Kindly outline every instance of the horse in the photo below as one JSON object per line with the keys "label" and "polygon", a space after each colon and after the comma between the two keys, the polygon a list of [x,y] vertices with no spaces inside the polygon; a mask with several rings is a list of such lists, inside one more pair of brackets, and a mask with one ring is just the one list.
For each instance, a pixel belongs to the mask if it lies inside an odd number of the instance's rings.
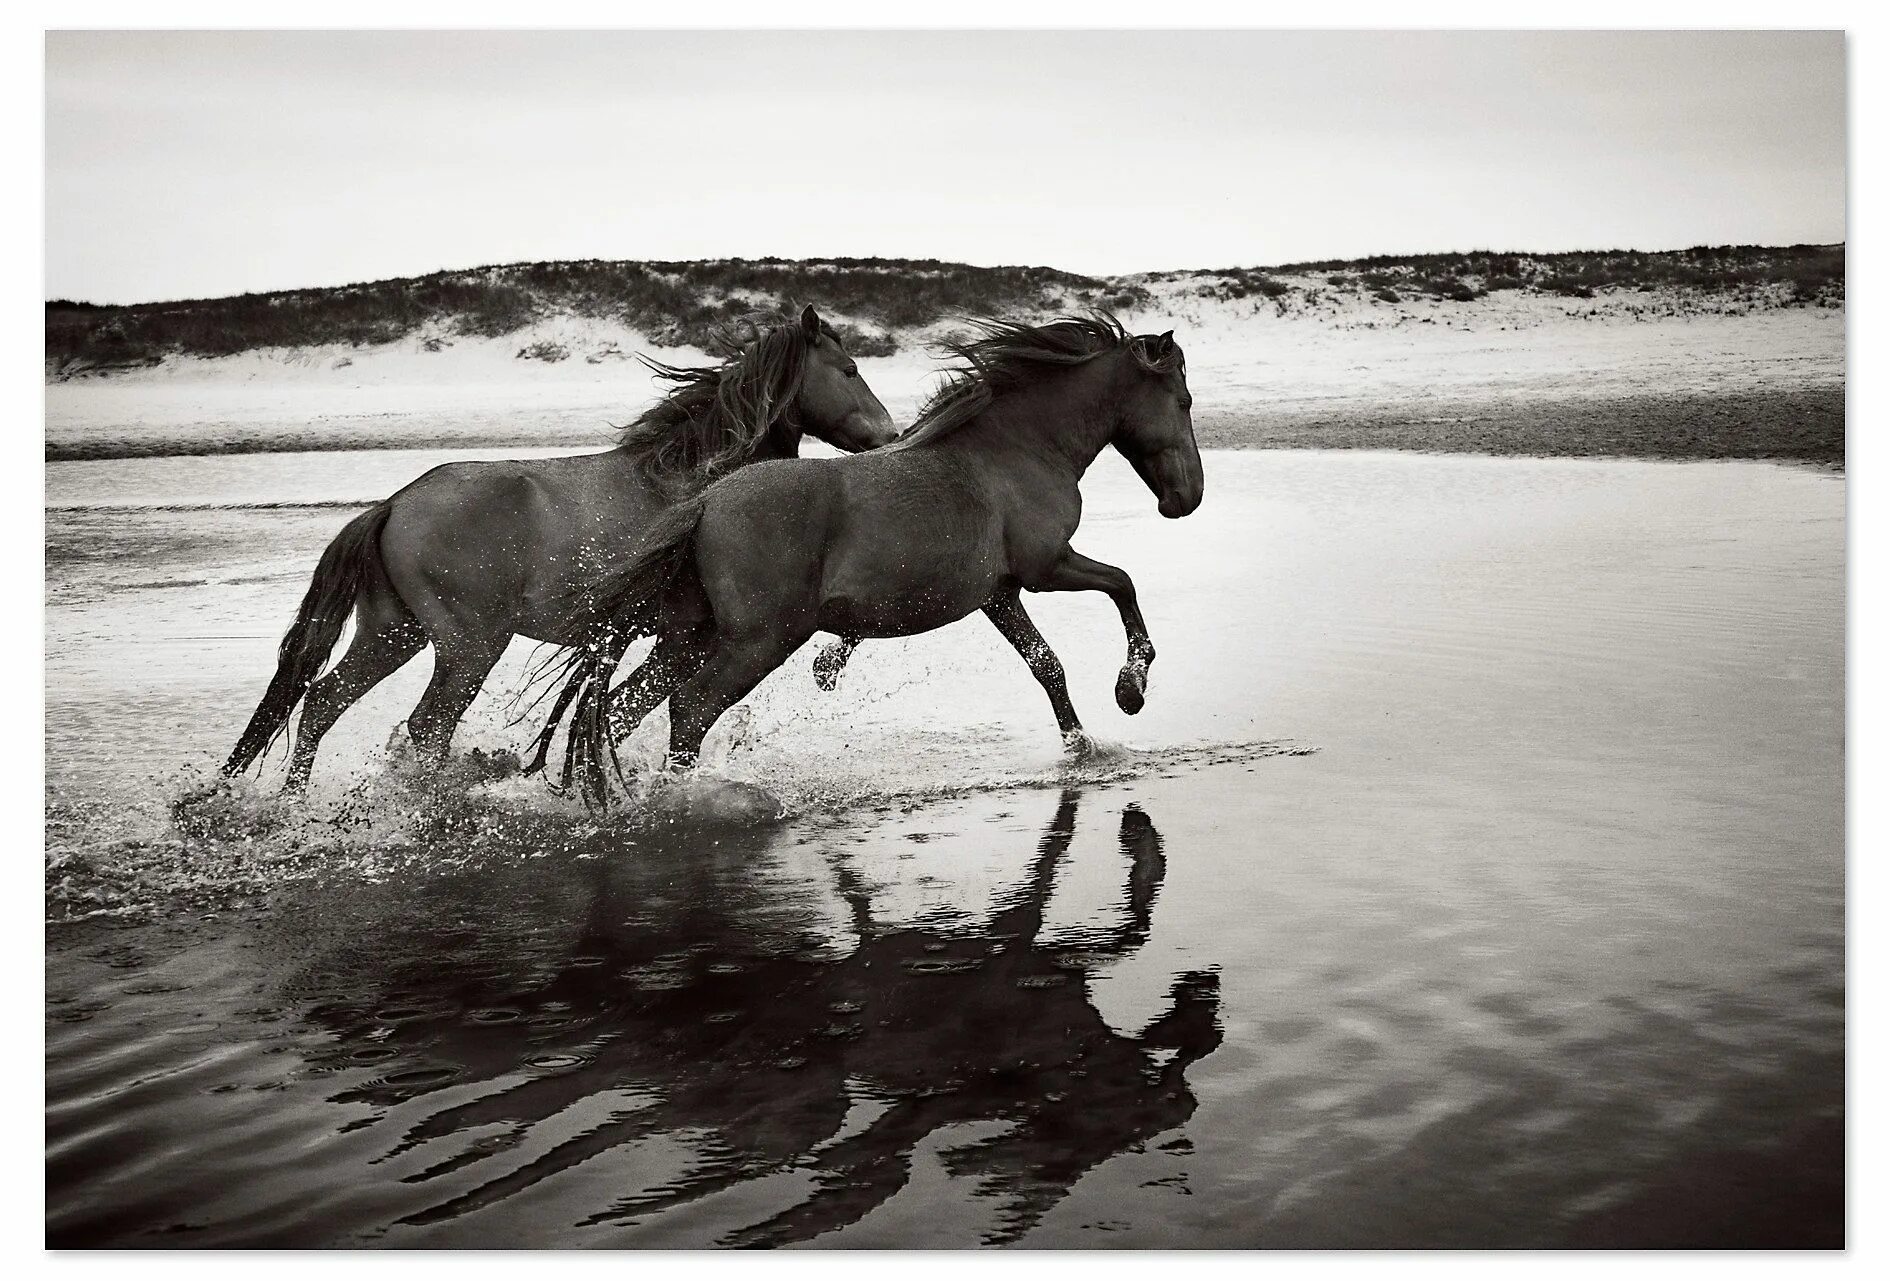
{"label": "horse", "polygon": [[[550,641],[570,630],[569,601],[594,568],[624,558],[671,502],[685,500],[707,482],[755,462],[796,457],[804,431],[848,452],[877,448],[897,437],[890,415],[866,383],[836,332],[809,305],[797,320],[762,314],[718,335],[725,359],[719,366],[679,367],[644,359],[671,390],[623,431],[614,450],[528,461],[459,462],[437,467],[348,523],[323,553],[296,616],[280,644],[278,669],[221,772],[229,777],[247,770],[285,733],[297,703],[304,704],[284,786],[290,792],[305,786],[323,736],[347,708],[431,643],[436,657],[432,678],[406,724],[418,756],[426,764],[443,760],[458,722],[513,636]],[[352,613],[357,623],[352,643],[333,670],[320,674]]]}
{"label": "horse", "polygon": [[[1019,591],[1102,591],[1118,606],[1129,649],[1115,693],[1125,713],[1141,710],[1154,651],[1129,574],[1076,552],[1069,543],[1081,516],[1080,478],[1104,447],[1113,446],[1128,459],[1169,519],[1195,511],[1204,489],[1182,351],[1172,334],[1133,336],[1111,315],[1101,311],[1035,325],[997,320],[972,321],[972,335],[946,346],[961,362],[894,445],[849,457],[765,462],[728,476],[660,516],[633,557],[591,579],[566,614],[565,654],[551,676],[563,683],[539,742],[540,758],[569,709],[564,784],[580,774],[586,802],[608,805],[604,760],[622,776],[615,743],[667,697],[671,701],[670,764],[692,766],[712,724],[818,630],[838,634],[842,653],[863,638],[917,635],[981,610],[1022,657],[1046,693],[1064,740],[1074,750],[1086,743],[1061,665],[1022,607]],[[657,635],[657,646],[616,692],[608,682],[632,637]]]}

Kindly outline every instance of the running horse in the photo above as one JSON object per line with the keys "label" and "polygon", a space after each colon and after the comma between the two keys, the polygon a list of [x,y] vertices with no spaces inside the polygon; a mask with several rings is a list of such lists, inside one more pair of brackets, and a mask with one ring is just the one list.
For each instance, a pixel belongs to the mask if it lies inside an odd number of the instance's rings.
{"label": "running horse", "polygon": [[[1161,515],[1178,519],[1197,509],[1204,487],[1182,351],[1171,335],[1131,336],[1113,316],[1099,312],[1036,325],[980,320],[967,340],[947,345],[962,362],[896,444],[850,457],[766,462],[740,470],[663,513],[633,557],[589,581],[567,614],[559,692],[539,742],[540,761],[567,711],[571,719],[564,765],[565,785],[577,778],[588,804],[608,804],[606,761],[621,775],[615,745],[665,698],[670,698],[670,763],[691,766],[710,725],[819,630],[840,636],[838,659],[859,639],[926,633],[981,609],[1025,661],[1047,694],[1066,744],[1079,749],[1085,741],[1059,662],[1022,608],[1019,591],[1102,591],[1114,599],[1125,629],[1129,651],[1115,688],[1124,712],[1140,711],[1154,654],[1130,576],[1069,546],[1081,516],[1080,478],[1105,446],[1120,450],[1157,498]],[[610,676],[633,638],[659,637],[642,665],[613,693]]]}
{"label": "running horse", "polygon": [[[604,452],[527,461],[460,462],[437,467],[349,523],[327,547],[280,649],[276,672],[222,772],[230,776],[250,768],[285,731],[298,702],[304,706],[284,785],[290,791],[305,785],[323,737],[347,708],[431,643],[436,654],[433,676],[407,724],[422,761],[437,762],[445,757],[457,724],[514,634],[551,641],[572,628],[569,602],[599,567],[627,558],[664,509],[713,479],[756,461],[793,458],[805,432],[846,451],[870,450],[896,438],[892,421],[833,331],[810,305],[795,322],[775,315],[751,319],[722,337],[727,359],[719,366],[688,368],[645,361],[672,388],[623,432],[616,448]],[[357,624],[352,643],[332,671],[320,673],[352,613]]]}

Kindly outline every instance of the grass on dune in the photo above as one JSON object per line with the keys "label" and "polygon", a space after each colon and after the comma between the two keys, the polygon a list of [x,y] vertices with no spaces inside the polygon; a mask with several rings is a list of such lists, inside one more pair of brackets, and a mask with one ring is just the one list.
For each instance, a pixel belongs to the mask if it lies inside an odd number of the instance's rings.
{"label": "grass on dune", "polygon": [[385,344],[432,326],[460,335],[494,337],[514,333],[548,314],[617,319],[663,345],[706,345],[714,326],[740,313],[810,301],[857,321],[840,329],[858,355],[891,354],[898,333],[951,315],[1035,312],[1075,305],[1127,306],[1146,298],[1145,290],[1038,267],[978,267],[928,260],[828,259],[799,261],[730,259],[692,262],[581,261],[516,264],[335,287],[123,306],[54,301],[46,307],[46,358],[58,370],[134,367],[174,354],[223,356],[263,347]]}
{"label": "grass on dune", "polygon": [[929,259],[725,259],[680,262],[582,261],[511,264],[342,286],[122,306],[60,300],[45,304],[45,361],[54,376],[148,366],[172,355],[225,356],[260,348],[387,344],[420,332],[499,338],[555,314],[616,320],[663,346],[705,346],[715,325],[743,312],[811,301],[830,312],[856,355],[887,355],[911,341],[913,331],[959,315],[1040,315],[1086,306],[1127,310],[1157,302],[1156,292],[1178,289],[1209,298],[1270,300],[1282,313],[1321,294],[1356,294],[1370,306],[1425,296],[1468,303],[1497,291],[1522,290],[1579,298],[1623,290],[1662,290],[1688,296],[1738,297],[1757,307],[1842,303],[1845,278],[1844,245],[1784,247],[1722,246],[1653,253],[1623,250],[1552,254],[1470,251],[1095,278],[1043,267],[981,267]]}

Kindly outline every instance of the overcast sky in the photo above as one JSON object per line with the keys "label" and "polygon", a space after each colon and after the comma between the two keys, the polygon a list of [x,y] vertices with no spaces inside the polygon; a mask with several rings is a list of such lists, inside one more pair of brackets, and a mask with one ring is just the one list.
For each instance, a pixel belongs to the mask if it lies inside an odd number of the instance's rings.
{"label": "overcast sky", "polygon": [[202,33],[52,33],[47,40],[47,296],[123,302],[346,282],[497,262],[574,258],[900,256],[1049,265],[1093,274],[1454,249],[1674,248],[1697,243],[1838,241],[1845,237],[1844,45],[1839,34],[1749,33]]}

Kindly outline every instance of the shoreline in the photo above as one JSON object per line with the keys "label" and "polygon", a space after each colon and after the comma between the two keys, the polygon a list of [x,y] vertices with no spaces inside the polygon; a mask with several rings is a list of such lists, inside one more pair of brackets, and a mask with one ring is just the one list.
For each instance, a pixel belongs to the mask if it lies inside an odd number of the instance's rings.
{"label": "shoreline", "polygon": [[[1494,456],[1799,462],[1844,467],[1846,390],[1841,383],[1737,390],[1475,395],[1324,405],[1257,405],[1210,410],[1196,415],[1197,440],[1203,449],[1381,451]],[[446,426],[433,414],[409,413],[371,417],[350,425],[333,424],[191,438],[143,435],[47,441],[45,462],[98,461],[146,458],[421,449],[607,448],[608,435],[597,429]]]}

